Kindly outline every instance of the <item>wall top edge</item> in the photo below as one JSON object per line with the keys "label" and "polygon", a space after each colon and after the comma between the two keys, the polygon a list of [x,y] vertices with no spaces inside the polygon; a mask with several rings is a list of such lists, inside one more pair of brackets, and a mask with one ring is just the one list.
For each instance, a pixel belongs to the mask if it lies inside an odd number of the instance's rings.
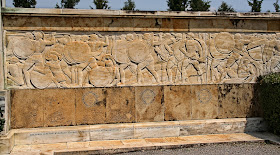
{"label": "wall top edge", "polygon": [[212,18],[210,17],[220,18],[270,18],[268,19],[275,18],[280,18],[280,13],[255,13],[251,12],[245,13],[236,12],[232,13],[220,12],[198,12],[184,11],[186,12],[180,11],[135,11],[113,10],[102,10],[96,9],[92,10],[88,9],[56,9],[34,8],[12,8],[4,7],[6,8],[1,8],[1,11],[3,15],[17,15],[40,16],[73,16],[77,17],[82,16],[92,16],[99,17],[103,16],[108,17],[141,17],[152,18],[150,17],[157,18]]}

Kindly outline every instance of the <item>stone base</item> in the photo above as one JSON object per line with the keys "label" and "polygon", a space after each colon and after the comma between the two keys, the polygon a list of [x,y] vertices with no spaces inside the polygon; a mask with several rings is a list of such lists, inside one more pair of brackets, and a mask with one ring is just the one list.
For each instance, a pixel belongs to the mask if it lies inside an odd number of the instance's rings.
{"label": "stone base", "polygon": [[11,129],[45,127],[69,126],[103,124],[126,123],[151,122],[178,121],[206,119],[243,118],[250,117],[263,117],[260,106],[256,99],[254,84],[226,84],[222,85],[190,85],[168,86],[121,87],[109,88],[88,88],[66,89],[23,90],[11,90]]}
{"label": "stone base", "polygon": [[56,143],[77,142],[97,141],[108,140],[140,139],[149,138],[172,137],[176,137],[194,135],[219,134],[252,132],[258,132],[267,130],[264,120],[261,118],[234,118],[232,119],[217,119],[201,120],[179,121],[157,122],[136,123],[120,124],[94,125],[67,127],[51,127],[45,128],[15,129],[11,130],[8,136],[1,138],[1,153],[8,153],[14,146],[21,145],[52,144]]}

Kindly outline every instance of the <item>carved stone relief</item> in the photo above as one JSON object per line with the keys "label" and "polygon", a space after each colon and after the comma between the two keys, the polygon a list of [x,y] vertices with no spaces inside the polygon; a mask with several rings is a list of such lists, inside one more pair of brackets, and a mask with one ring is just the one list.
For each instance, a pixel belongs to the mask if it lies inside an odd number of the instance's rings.
{"label": "carved stone relief", "polygon": [[227,33],[227,32],[215,33],[109,33],[74,34],[70,33],[46,33],[38,31],[30,32],[12,32],[8,31],[6,34],[5,49],[6,63],[6,83],[8,88],[37,88],[41,89],[46,88],[61,88],[94,87],[153,85],[207,84],[255,82],[256,78],[260,75],[270,72],[280,72],[280,34],[263,34]]}

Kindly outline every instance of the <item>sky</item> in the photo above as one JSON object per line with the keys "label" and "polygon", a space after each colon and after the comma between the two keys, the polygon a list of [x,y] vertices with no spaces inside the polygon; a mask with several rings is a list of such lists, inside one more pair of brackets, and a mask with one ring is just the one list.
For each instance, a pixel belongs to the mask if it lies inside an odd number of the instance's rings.
{"label": "sky", "polygon": [[[136,5],[136,9],[142,10],[145,11],[166,11],[168,8],[166,0],[134,0]],[[211,6],[210,11],[214,11],[219,9],[217,8],[221,5],[222,1],[224,1],[228,4],[232,6],[236,11],[241,12],[249,12],[251,8],[248,4],[246,0],[210,0],[211,2]],[[59,2],[62,0],[37,0],[37,3],[36,8],[54,8],[57,2]],[[276,11],[275,10],[273,4],[277,0],[264,0],[262,4],[262,12],[265,12],[269,10],[272,12]],[[112,10],[120,10],[124,5],[125,0],[109,0],[109,6],[110,6]],[[74,8],[81,9],[90,9],[89,5],[90,6],[95,7],[93,3],[93,0],[80,0],[79,4]],[[6,6],[9,7],[13,7],[13,0],[6,0]]]}

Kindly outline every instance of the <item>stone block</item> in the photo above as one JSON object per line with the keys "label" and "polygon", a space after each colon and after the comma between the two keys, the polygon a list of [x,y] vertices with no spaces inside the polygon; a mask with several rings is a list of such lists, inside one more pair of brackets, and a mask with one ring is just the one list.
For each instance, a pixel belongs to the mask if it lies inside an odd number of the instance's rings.
{"label": "stone block", "polygon": [[[73,30],[73,18],[63,17],[56,17],[52,18],[46,17],[40,17],[41,28],[44,32],[44,30],[53,31],[69,31]],[[36,28],[39,29],[40,29],[40,27]],[[30,19],[29,17],[28,19]]]}
{"label": "stone block", "polygon": [[6,30],[36,30],[38,28],[42,27],[41,19],[40,17],[36,17],[30,18],[26,16],[5,16],[3,19],[4,22],[3,23]]}
{"label": "stone block", "polygon": [[180,130],[178,122],[160,122],[156,123],[150,122],[146,122],[148,123],[138,123],[134,125],[134,138],[137,139],[150,138],[169,137],[178,137],[179,135],[179,130]]}
{"label": "stone block", "polygon": [[116,18],[103,18],[104,26],[104,31],[133,31],[133,30],[134,24],[133,26],[134,21],[133,18],[120,18],[114,17]]}
{"label": "stone block", "polygon": [[227,84],[223,85],[219,85],[219,92],[218,96],[219,108],[219,118],[232,118],[253,117],[257,117],[261,116],[261,111],[258,109],[260,108],[259,103],[256,98],[255,87],[254,89],[254,84]]}
{"label": "stone block", "polygon": [[90,88],[87,88],[83,89],[76,89],[76,101],[75,114],[76,124],[79,125],[94,124],[98,124],[105,123],[106,115],[106,99],[107,91],[104,87],[104,89],[100,88],[93,88],[95,89]]}
{"label": "stone block", "polygon": [[104,31],[104,22],[103,18],[98,18],[82,17],[74,17],[73,20],[73,30],[76,31]]}
{"label": "stone block", "polygon": [[15,144],[14,134],[12,133],[10,133],[6,136],[4,136],[0,137],[0,154],[10,154],[10,153],[12,150]]}
{"label": "stone block", "polygon": [[189,28],[189,22],[191,22],[187,19],[182,19],[174,18],[173,20],[172,18],[173,27],[174,31],[189,31],[190,26]]}
{"label": "stone block", "polygon": [[278,20],[269,20],[267,23],[267,28],[268,32],[279,32],[280,30],[280,21]]}
{"label": "stone block", "polygon": [[219,111],[218,109],[219,115],[218,113],[219,118],[232,118],[239,117],[238,105],[238,101],[237,97],[238,89],[239,85],[237,84],[227,84],[225,85],[219,85],[218,99],[219,105]]}
{"label": "stone block", "polygon": [[217,118],[218,114],[218,90],[217,85],[195,85],[191,87],[192,89],[192,107],[192,119],[212,119]]}
{"label": "stone block", "polygon": [[193,95],[194,95],[191,90],[191,86],[164,86],[164,94],[165,114],[165,121],[187,120],[190,119],[191,119],[191,113],[192,109],[191,107]]}
{"label": "stone block", "polygon": [[175,19],[167,18],[163,18],[162,20],[162,24],[160,30],[163,31],[168,31],[166,32],[170,31],[174,31],[174,27],[173,20]]}
{"label": "stone block", "polygon": [[164,121],[164,96],[163,87],[155,86],[153,87],[136,87],[135,90],[135,98],[136,118],[136,122],[149,122],[160,121]]}
{"label": "stone block", "polygon": [[11,93],[11,127],[12,129],[23,128],[28,128],[43,127],[44,125],[44,114],[45,108],[44,110],[45,105],[43,96],[45,95],[44,90],[12,90]]}
{"label": "stone block", "polygon": [[160,31],[160,30],[162,23],[162,19],[160,18],[134,18],[134,31]]}
{"label": "stone block", "polygon": [[46,89],[42,91],[41,97],[42,101],[42,104],[44,104],[44,126],[46,127],[59,126],[63,126],[76,125],[75,118],[75,99],[76,93],[75,89]]}
{"label": "stone block", "polygon": [[133,124],[127,124],[123,123],[123,124],[103,125],[94,125],[90,126],[90,139],[91,141],[106,140],[112,140],[129,139],[133,139],[134,137],[134,131]]}
{"label": "stone block", "polygon": [[107,88],[106,93],[107,97],[106,98],[106,123],[130,123],[135,122],[135,88],[133,87],[121,87],[117,88]]}
{"label": "stone block", "polygon": [[89,126],[85,126],[83,127],[73,127],[67,128],[59,127],[54,130],[52,129],[38,130],[34,131],[30,130],[22,130],[21,132],[15,133],[15,145],[26,145],[45,144],[63,143],[70,142],[82,142],[89,141],[90,139]]}

